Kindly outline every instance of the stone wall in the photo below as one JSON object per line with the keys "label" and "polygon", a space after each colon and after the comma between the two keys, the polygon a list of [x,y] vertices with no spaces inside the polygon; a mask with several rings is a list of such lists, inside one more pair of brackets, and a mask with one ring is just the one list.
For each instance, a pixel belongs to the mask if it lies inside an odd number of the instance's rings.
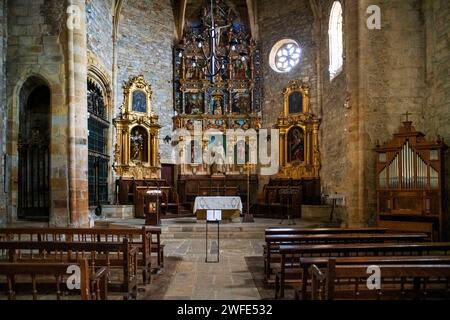
{"label": "stone wall", "polygon": [[[274,10],[274,2],[269,0],[262,0],[258,2],[258,19],[260,40],[263,59],[264,84],[263,88],[264,92],[263,118],[264,126],[271,126],[275,124],[278,117],[283,110],[283,98],[282,91],[287,87],[290,80],[300,79],[307,83],[311,88],[311,103],[312,111],[317,114],[319,110],[317,101],[316,78],[317,73],[315,60],[316,58],[316,51],[313,42],[313,30],[314,19],[312,11],[308,1],[297,1],[293,0],[285,1]],[[287,38],[293,39],[298,42],[302,50],[302,55],[300,63],[294,70],[288,73],[277,73],[269,66],[269,56],[272,48],[277,42]]]}
{"label": "stone wall", "polygon": [[[312,112],[318,115],[320,108],[318,104],[317,93],[317,73],[316,62],[317,52],[313,42],[313,30],[314,20],[313,13],[308,1],[297,1],[293,0],[285,1],[274,10],[274,2],[269,0],[260,0],[257,5],[258,14],[259,38],[263,59],[262,58],[263,70],[263,88],[264,98],[262,115],[263,117],[263,127],[272,128],[276,123],[278,118],[284,107],[283,92],[291,80],[301,80],[310,86],[310,99]],[[269,57],[273,46],[279,41],[285,39],[293,39],[299,44],[302,50],[301,60],[298,66],[288,73],[278,73],[271,68],[269,62]],[[260,193],[265,184],[267,184],[270,177],[261,177],[260,182]]]}
{"label": "stone wall", "polygon": [[[448,18],[450,14],[450,3],[444,0],[436,1],[425,1],[423,6],[425,18],[426,42],[427,46],[426,55],[426,86],[424,91],[426,103],[424,108],[425,126],[425,131],[429,136],[429,138],[433,138],[437,135],[443,137],[445,142],[450,146],[450,127],[449,123],[450,113],[450,24]],[[450,151],[445,152],[444,173],[444,209],[447,215],[447,233],[450,234],[449,228],[450,224],[450,199],[449,195],[450,185]]]}
{"label": "stone wall", "polygon": [[5,93],[6,87],[6,71],[5,66],[7,29],[6,8],[6,0],[2,0],[0,3],[0,226],[4,223],[6,223],[6,204],[7,200],[5,192],[7,191],[4,187],[4,155],[6,150],[5,147],[6,125],[6,109],[5,111],[6,99]]}
{"label": "stone wall", "polygon": [[116,112],[123,102],[122,90],[120,89],[124,81],[128,80],[130,76],[143,75],[152,88],[153,92],[152,107],[160,118],[159,123],[163,127],[160,133],[161,157],[162,163],[171,158],[171,149],[169,145],[161,143],[161,139],[172,132],[173,102],[173,47],[175,40],[175,26],[173,9],[170,0],[129,0],[124,3],[121,14],[117,47],[118,61],[118,88],[116,96]]}
{"label": "stone wall", "polygon": [[[345,62],[343,73],[330,83],[326,76],[328,65],[328,57],[327,37],[329,13],[332,1],[321,1],[323,18],[322,27],[323,122],[322,127],[322,145],[323,167],[321,175],[325,191],[343,193],[346,197],[346,215],[344,219],[346,224],[355,225],[374,224],[376,210],[375,155],[373,148],[378,144],[391,139],[392,135],[399,129],[403,114],[407,111],[413,114],[412,119],[417,129],[423,129],[424,119],[423,107],[424,103],[425,40],[423,15],[420,1],[361,1],[347,0],[344,4],[344,34]],[[368,30],[366,23],[368,16],[366,10],[371,5],[377,5],[381,8],[382,16],[381,30]]]}
{"label": "stone wall", "polygon": [[[320,49],[320,70],[322,82],[322,94],[321,98],[322,104],[321,110],[322,122],[320,133],[320,142],[322,166],[320,174],[323,194],[336,193],[345,195],[346,191],[345,186],[349,174],[348,169],[349,156],[348,139],[348,114],[350,105],[346,106],[347,90],[347,83],[346,79],[347,69],[346,59],[344,59],[344,64],[341,73],[331,80],[329,70],[329,36],[328,32],[331,7],[334,1],[332,0],[323,0],[320,4],[321,16]],[[344,49],[347,37],[353,31],[349,28],[350,24],[344,24]],[[345,11],[347,8],[343,6],[344,16],[347,16]]]}
{"label": "stone wall", "polygon": [[86,5],[87,33],[87,46],[90,51],[95,54],[102,63],[104,67],[109,73],[111,75],[113,64],[113,44],[112,37],[113,33],[111,1],[109,0],[93,0]]}
{"label": "stone wall", "polygon": [[[17,220],[18,186],[18,160],[17,147],[19,127],[18,115],[19,105],[27,98],[18,96],[23,86],[32,77],[36,77],[49,86],[51,91],[51,173],[51,206],[50,223],[56,225],[68,225],[70,221],[68,207],[68,137],[68,110],[66,102],[66,79],[64,54],[65,24],[66,4],[62,1],[38,0],[18,0],[8,2],[8,32],[7,73],[7,115],[8,121],[7,144],[7,152],[10,160],[8,169],[11,175],[9,183],[9,215],[12,221]],[[77,64],[78,69],[84,65]]]}
{"label": "stone wall", "polygon": [[382,143],[392,138],[392,134],[397,132],[403,120],[402,114],[408,111],[413,114],[411,118],[417,130],[423,130],[424,115],[423,110],[424,102],[425,40],[423,14],[420,0],[412,1],[367,1],[362,10],[373,4],[379,5],[382,11],[382,21],[381,30],[369,30],[365,28],[361,38],[362,55],[364,60],[360,62],[360,72],[363,76],[360,80],[360,94],[364,96],[365,101],[361,103],[364,111],[363,121],[364,125],[364,144],[363,151],[366,155],[364,160],[365,186],[362,196],[367,204],[365,208],[373,220],[376,207],[375,158],[373,150],[378,141]]}

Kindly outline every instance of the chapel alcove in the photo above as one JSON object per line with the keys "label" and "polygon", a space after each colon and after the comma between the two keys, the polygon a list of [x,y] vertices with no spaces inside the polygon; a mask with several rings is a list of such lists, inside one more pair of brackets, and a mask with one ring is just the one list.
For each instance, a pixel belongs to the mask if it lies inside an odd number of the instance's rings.
{"label": "chapel alcove", "polygon": [[44,81],[37,77],[32,77],[25,82],[20,92],[18,154],[19,167],[18,174],[18,218],[27,220],[48,221],[50,212],[50,130],[51,126],[50,111],[51,93],[49,88]]}

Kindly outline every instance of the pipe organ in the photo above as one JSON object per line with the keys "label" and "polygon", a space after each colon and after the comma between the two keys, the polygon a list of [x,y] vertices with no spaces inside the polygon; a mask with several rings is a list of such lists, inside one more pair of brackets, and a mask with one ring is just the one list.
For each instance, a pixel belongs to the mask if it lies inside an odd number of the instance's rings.
{"label": "pipe organ", "polygon": [[433,238],[443,238],[444,222],[442,204],[442,177],[442,158],[445,145],[440,137],[435,141],[426,140],[423,134],[415,130],[410,121],[405,121],[399,133],[394,135],[394,139],[382,146],[377,146],[376,151],[378,155],[377,160],[377,215],[378,225],[406,231],[418,231],[429,232]]}

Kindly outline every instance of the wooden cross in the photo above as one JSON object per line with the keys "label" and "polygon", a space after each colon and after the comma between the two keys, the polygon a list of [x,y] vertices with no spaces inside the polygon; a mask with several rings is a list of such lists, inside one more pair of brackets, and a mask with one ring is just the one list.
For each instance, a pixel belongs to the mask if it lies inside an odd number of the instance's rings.
{"label": "wooden cross", "polygon": [[402,114],[402,116],[406,116],[406,122],[410,121],[409,120],[409,116],[413,114],[409,113],[409,111],[405,112],[407,113]]}

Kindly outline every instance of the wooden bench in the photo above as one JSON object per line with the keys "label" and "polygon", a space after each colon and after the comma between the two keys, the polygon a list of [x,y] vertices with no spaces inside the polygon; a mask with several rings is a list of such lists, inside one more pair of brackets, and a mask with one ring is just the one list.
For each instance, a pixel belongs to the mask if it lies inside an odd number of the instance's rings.
{"label": "wooden bench", "polygon": [[325,275],[316,265],[311,266],[312,280],[312,296],[313,300],[324,299],[328,300],[341,299],[368,299],[372,300],[391,299],[412,299],[416,300],[423,299],[450,299],[450,265],[446,264],[442,265],[418,264],[403,264],[379,265],[381,281],[381,288],[372,290],[367,287],[367,280],[369,276],[367,272],[369,264],[355,265],[336,265],[335,260],[330,258]]}
{"label": "wooden bench", "polygon": [[46,295],[50,287],[52,288],[57,300],[60,300],[65,292],[64,287],[68,290],[66,281],[70,275],[68,272],[70,267],[78,266],[80,271],[80,287],[79,294],[81,300],[107,300],[107,267],[102,267],[95,271],[89,268],[87,259],[81,259],[74,263],[50,263],[46,262],[32,263],[18,263],[4,262],[0,263],[0,276],[5,276],[6,280],[6,289],[9,300],[17,300],[17,293],[23,294],[22,290],[18,290],[18,277],[23,276],[29,277],[31,281],[31,290],[26,291],[27,295],[32,295],[33,300],[38,300],[39,294],[38,289],[44,284],[48,284],[50,278],[54,281],[51,286],[45,285]]}
{"label": "wooden bench", "polygon": [[428,238],[426,234],[408,234],[404,233],[394,234],[368,234],[364,233],[360,234],[354,233],[348,234],[290,234],[268,235],[265,238],[266,242],[265,259],[265,267],[266,281],[271,282],[272,270],[271,263],[279,261],[278,251],[281,244],[316,244],[347,243],[373,243],[396,242],[421,242]]}
{"label": "wooden bench", "polygon": [[[432,265],[439,264],[450,264],[450,256],[368,256],[364,257],[342,257],[334,258],[336,265],[356,265],[367,264],[374,265],[401,264],[405,265],[410,264]],[[321,270],[326,270],[330,258],[324,257],[301,257],[299,263],[301,276],[296,279],[301,279],[301,289],[295,291],[295,300],[308,300],[309,298],[308,294],[309,270],[313,264]]]}
{"label": "wooden bench", "polygon": [[300,258],[307,257],[356,257],[361,256],[365,257],[372,256],[386,256],[390,255],[395,257],[409,255],[407,256],[430,255],[448,255],[450,251],[450,242],[446,243],[383,243],[361,244],[331,244],[309,245],[280,245],[279,250],[281,257],[281,262],[279,268],[278,274],[275,279],[275,285],[277,292],[276,296],[280,292],[279,296],[284,297],[286,269],[294,269],[292,273],[299,279],[303,277],[301,274]]}
{"label": "wooden bench", "polygon": [[[58,241],[54,242],[50,241],[37,242],[31,241],[6,241],[0,242],[0,251],[6,252],[6,258],[7,262],[34,263],[38,261],[72,263],[82,258],[88,259],[91,268],[99,266],[104,266],[108,268],[108,288],[112,291],[125,292],[124,299],[137,299],[137,260],[138,248],[130,244],[127,238],[123,238],[123,242],[70,242]],[[112,269],[116,267],[122,271],[122,280],[118,283],[112,281]]]}
{"label": "wooden bench", "polygon": [[361,234],[383,234],[387,232],[388,228],[381,228],[375,227],[377,228],[308,228],[269,228],[265,230],[265,235],[279,235],[300,234],[350,234],[354,233]]}
{"label": "wooden bench", "polygon": [[[138,246],[140,253],[138,262],[142,270],[143,283],[151,283],[151,271],[158,271],[162,269],[164,265],[164,247],[161,243],[161,228],[157,227],[128,228],[118,227],[112,227],[110,228],[12,228],[0,229],[0,235],[2,235],[7,239],[13,241],[22,241],[24,240],[42,242],[40,241],[62,241],[85,242],[122,242],[124,238],[129,238],[133,245]],[[152,264],[152,253],[156,254],[156,265]]]}

